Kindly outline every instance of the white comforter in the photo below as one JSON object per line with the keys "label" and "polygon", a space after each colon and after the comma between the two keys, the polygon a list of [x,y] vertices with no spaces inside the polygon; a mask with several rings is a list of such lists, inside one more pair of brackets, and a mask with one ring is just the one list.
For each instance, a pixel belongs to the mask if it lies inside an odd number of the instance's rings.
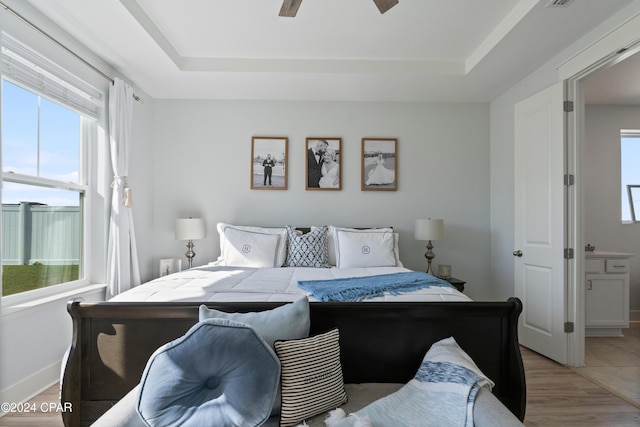
{"label": "white comforter", "polygon": [[[310,302],[318,300],[297,286],[297,280],[325,280],[412,271],[405,268],[395,267],[353,268],[306,268],[292,267],[268,268],[226,267],[208,265],[180,272],[150,281],[114,297],[109,301],[194,301],[198,302],[211,301],[286,301],[293,301],[304,295],[309,295]],[[469,297],[453,288],[443,287],[433,287],[397,295],[386,294],[382,297],[368,299],[365,301],[472,301]]]}

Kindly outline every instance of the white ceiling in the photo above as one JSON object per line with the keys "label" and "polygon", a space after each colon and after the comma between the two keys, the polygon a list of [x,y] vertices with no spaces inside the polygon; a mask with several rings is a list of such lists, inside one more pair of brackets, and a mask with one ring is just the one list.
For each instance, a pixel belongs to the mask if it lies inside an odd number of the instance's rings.
{"label": "white ceiling", "polygon": [[36,8],[100,56],[153,98],[413,101],[464,102],[488,102],[557,54],[633,0],[575,0],[565,7],[545,7],[550,0],[404,0],[384,14],[380,14],[372,0],[304,0],[295,18],[278,17],[282,0],[27,0]]}

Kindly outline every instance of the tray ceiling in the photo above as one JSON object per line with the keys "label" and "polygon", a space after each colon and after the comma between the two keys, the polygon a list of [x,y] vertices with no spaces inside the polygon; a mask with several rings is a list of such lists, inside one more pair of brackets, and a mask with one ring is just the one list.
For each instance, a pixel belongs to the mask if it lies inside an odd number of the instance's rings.
{"label": "tray ceiling", "polygon": [[154,98],[305,100],[487,102],[552,58],[589,31],[629,4],[632,0],[582,0],[570,2],[566,7],[547,7],[548,0],[403,0],[382,15],[372,0],[303,0],[295,18],[277,16],[283,0],[111,0],[89,1],[65,0],[28,0],[30,4],[107,61],[136,85]]}

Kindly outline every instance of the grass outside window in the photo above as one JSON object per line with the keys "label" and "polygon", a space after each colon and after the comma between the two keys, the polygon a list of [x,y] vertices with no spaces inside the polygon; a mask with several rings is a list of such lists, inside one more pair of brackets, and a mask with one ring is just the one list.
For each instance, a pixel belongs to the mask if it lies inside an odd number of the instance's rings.
{"label": "grass outside window", "polygon": [[59,284],[79,279],[79,265],[53,265],[35,264],[33,265],[4,265],[2,272],[2,295],[6,296]]}

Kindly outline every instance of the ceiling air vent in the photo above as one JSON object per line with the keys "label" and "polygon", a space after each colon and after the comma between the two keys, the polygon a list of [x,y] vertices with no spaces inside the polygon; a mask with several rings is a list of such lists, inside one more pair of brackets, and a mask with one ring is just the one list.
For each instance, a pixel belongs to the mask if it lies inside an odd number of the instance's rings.
{"label": "ceiling air vent", "polygon": [[550,0],[545,7],[565,7],[569,5],[574,0]]}

